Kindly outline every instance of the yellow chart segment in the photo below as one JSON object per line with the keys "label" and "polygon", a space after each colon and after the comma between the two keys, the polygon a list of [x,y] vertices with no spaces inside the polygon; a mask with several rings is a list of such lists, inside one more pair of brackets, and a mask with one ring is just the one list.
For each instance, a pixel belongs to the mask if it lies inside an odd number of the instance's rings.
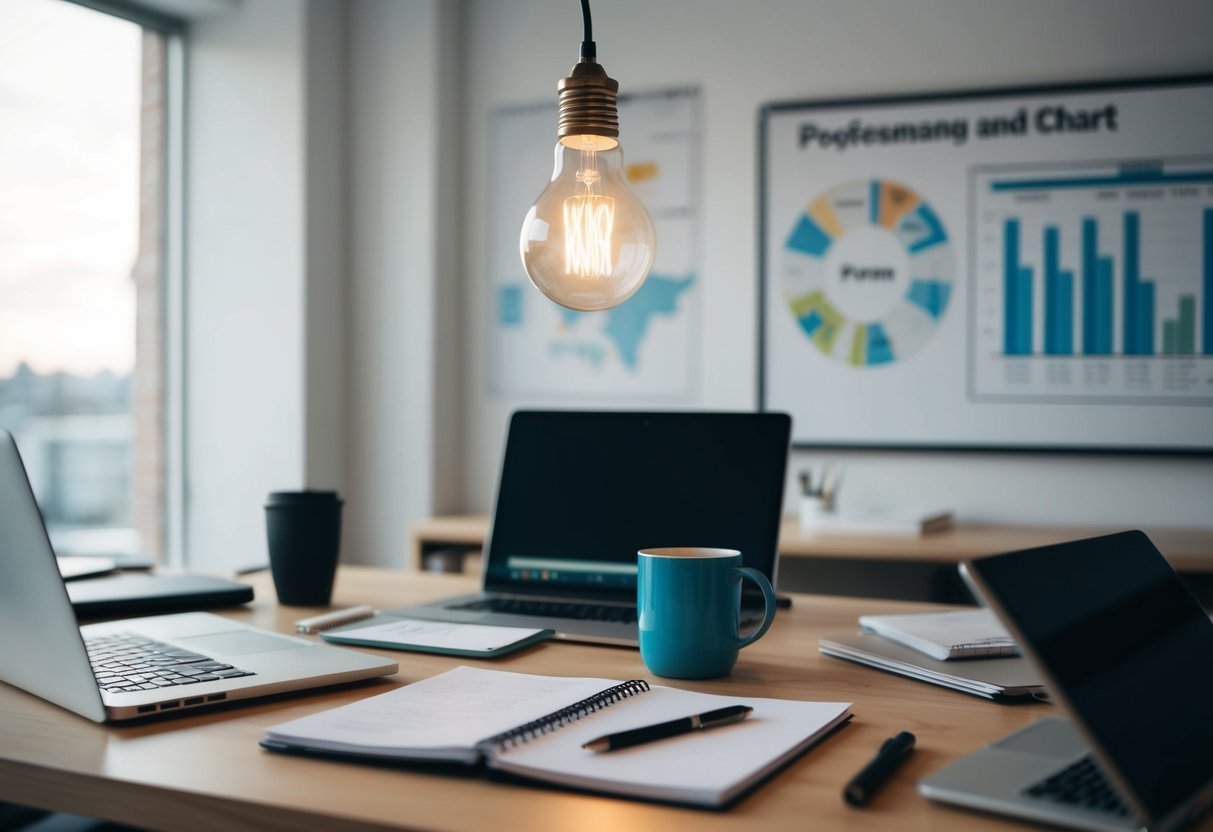
{"label": "yellow chart segment", "polygon": [[657,162],[653,161],[643,161],[636,163],[627,165],[625,169],[625,175],[629,182],[636,183],[652,180],[657,178],[660,172]]}
{"label": "yellow chart segment", "polygon": [[811,202],[807,213],[817,224],[823,230],[832,238],[837,239],[845,233],[843,227],[836,214],[829,197],[823,196]]}
{"label": "yellow chart segment", "polygon": [[854,332],[850,357],[849,361],[852,365],[861,366],[867,364],[867,349],[868,327],[864,324],[856,324],[854,328]]}

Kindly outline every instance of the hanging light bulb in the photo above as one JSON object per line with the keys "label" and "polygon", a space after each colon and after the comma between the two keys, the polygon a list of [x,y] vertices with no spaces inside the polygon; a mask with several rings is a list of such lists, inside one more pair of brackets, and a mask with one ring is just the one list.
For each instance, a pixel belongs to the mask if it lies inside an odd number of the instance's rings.
{"label": "hanging light bulb", "polygon": [[550,299],[570,309],[588,311],[607,309],[623,302],[640,288],[653,265],[656,243],[655,229],[646,209],[631,190],[625,177],[616,103],[618,85],[596,61],[587,0],[582,0],[585,31],[580,61],[558,85],[559,106],[554,168],[550,181],[531,207],[521,228],[520,249],[524,267],[533,284]]}

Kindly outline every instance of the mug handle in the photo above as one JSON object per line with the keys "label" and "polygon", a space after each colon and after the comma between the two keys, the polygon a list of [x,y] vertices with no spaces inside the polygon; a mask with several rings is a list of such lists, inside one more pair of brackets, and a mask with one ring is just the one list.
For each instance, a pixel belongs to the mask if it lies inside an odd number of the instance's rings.
{"label": "mug handle", "polygon": [[756,641],[766,633],[774,619],[777,605],[774,591],[772,586],[764,574],[752,567],[734,567],[732,571],[736,579],[748,578],[758,585],[763,595],[764,601],[764,619],[758,628],[749,635],[738,639],[737,649],[745,647]]}

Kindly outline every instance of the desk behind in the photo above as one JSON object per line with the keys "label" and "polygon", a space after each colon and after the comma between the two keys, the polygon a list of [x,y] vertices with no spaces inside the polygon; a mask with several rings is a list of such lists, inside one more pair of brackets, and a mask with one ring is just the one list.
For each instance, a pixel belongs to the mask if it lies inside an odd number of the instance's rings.
{"label": "desk behind", "polygon": [[[971,597],[959,579],[955,567],[962,559],[1058,543],[1123,530],[1118,528],[961,523],[946,531],[922,536],[812,534],[803,532],[795,515],[782,520],[779,542],[781,592],[811,591],[815,593],[971,604]],[[430,556],[456,569],[464,553],[482,549],[489,526],[486,514],[436,516],[412,523],[408,568],[423,570]],[[1206,607],[1213,608],[1213,529],[1162,528],[1145,530],[1174,568],[1181,574]]]}
{"label": "desk behind", "polygon": [[[925,610],[927,605],[799,595],[792,609],[781,611],[767,636],[743,653],[733,674],[726,679],[672,684],[712,692],[854,702],[855,721],[725,813],[714,813],[490,782],[479,778],[287,757],[262,751],[256,743],[265,727],[380,692],[451,668],[460,659],[394,651],[402,671],[388,680],[258,702],[130,726],[98,726],[8,686],[0,685],[0,799],[170,830],[241,828],[309,830],[402,829],[476,830],[510,828],[533,830],[727,829],[898,828],[977,830],[1021,827],[1004,820],[941,807],[920,798],[913,787],[918,777],[1054,709],[1044,704],[1005,706],[820,656],[816,646],[820,634],[853,630],[858,614]],[[636,650],[551,643],[493,662],[462,662],[522,672],[626,678],[649,677]],[[334,604],[370,603],[383,608],[467,591],[473,579],[343,567],[338,578]],[[848,809],[839,797],[843,785],[890,735],[904,729],[918,734],[918,751],[866,810]],[[228,615],[285,633],[312,609],[278,607],[267,575],[254,577],[258,601]]]}

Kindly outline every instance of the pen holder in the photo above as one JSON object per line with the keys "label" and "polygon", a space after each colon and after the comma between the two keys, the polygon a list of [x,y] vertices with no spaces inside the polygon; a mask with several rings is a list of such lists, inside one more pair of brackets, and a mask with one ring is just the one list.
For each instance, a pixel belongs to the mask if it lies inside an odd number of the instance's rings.
{"label": "pen holder", "polygon": [[827,507],[822,497],[813,495],[804,495],[800,497],[799,508],[799,518],[801,529],[807,532],[815,531],[819,526],[822,515],[827,514]]}

